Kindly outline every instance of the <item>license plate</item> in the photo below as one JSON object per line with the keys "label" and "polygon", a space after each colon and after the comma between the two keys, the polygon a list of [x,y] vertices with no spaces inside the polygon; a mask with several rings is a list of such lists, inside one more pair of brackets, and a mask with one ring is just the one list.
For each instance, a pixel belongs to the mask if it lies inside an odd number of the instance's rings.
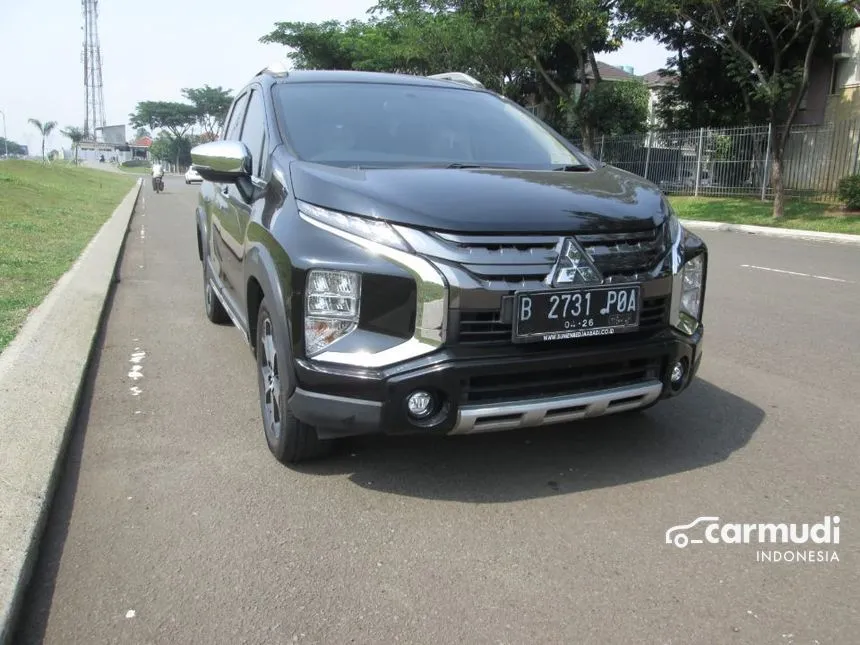
{"label": "license plate", "polygon": [[600,287],[571,290],[556,290],[540,292],[525,292],[516,294],[513,331],[513,342],[535,342],[608,335],[636,331],[639,326],[641,303],[640,287],[635,285],[612,287]]}

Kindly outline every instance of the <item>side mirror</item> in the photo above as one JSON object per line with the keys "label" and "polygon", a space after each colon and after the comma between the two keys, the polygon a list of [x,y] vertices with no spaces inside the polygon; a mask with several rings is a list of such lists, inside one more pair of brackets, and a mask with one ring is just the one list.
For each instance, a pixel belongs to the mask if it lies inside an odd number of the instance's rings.
{"label": "side mirror", "polygon": [[250,177],[252,165],[251,153],[245,144],[239,141],[227,140],[221,140],[207,143],[196,146],[191,150],[192,166],[204,180],[216,183],[234,183],[240,179]]}

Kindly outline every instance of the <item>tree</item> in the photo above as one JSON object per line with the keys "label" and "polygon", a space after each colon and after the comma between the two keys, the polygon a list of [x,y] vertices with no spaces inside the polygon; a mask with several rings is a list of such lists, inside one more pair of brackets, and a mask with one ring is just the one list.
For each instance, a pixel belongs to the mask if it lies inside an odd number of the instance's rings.
{"label": "tree", "polygon": [[649,96],[649,90],[642,81],[634,80],[632,81],[616,81],[599,83],[586,97],[580,111],[582,118],[588,120],[599,133],[609,135],[621,135],[645,132],[647,127]]}
{"label": "tree", "polygon": [[52,132],[56,128],[57,124],[55,121],[51,121],[43,122],[37,119],[31,118],[27,121],[34,126],[40,132],[41,138],[41,155],[44,163],[46,161],[45,152],[45,145],[46,139]]}
{"label": "tree", "polygon": [[8,147],[8,155],[23,155],[26,151],[25,147],[13,141],[5,139],[4,137],[0,136],[0,150],[3,150],[4,155]]}
{"label": "tree", "polygon": [[[147,127],[152,130],[159,129],[166,131],[173,140],[177,143],[185,138],[187,133],[197,121],[198,115],[197,109],[192,105],[176,102],[144,101],[138,103],[135,112],[129,115],[130,123],[137,128]],[[173,159],[178,166],[180,162],[179,155],[180,145],[174,145],[175,155]]]}
{"label": "tree", "polygon": [[143,127],[138,127],[135,132],[135,139],[140,139],[145,137],[149,137],[151,136],[150,132],[147,128]]}
{"label": "tree", "polygon": [[625,4],[628,13],[640,15],[639,24],[659,25],[665,38],[669,33],[677,34],[679,25],[707,42],[721,52],[724,73],[735,81],[748,114],[760,109],[772,126],[771,145],[772,162],[771,179],[774,196],[773,216],[780,219],[784,212],[784,192],[783,161],[787,142],[802,99],[808,87],[811,67],[816,55],[827,51],[849,23],[850,13],[844,4],[827,0],[747,0],[743,2],[724,0],[631,0]]}
{"label": "tree", "polygon": [[231,90],[226,90],[220,87],[212,87],[205,85],[201,88],[182,88],[182,95],[193,104],[196,112],[197,123],[201,126],[204,134],[210,140],[214,140],[223,125],[233,101]]}
{"label": "tree", "polygon": [[83,129],[71,126],[61,131],[63,135],[70,139],[73,145],[74,153],[74,163],[78,164],[78,152],[80,143],[86,137]]}

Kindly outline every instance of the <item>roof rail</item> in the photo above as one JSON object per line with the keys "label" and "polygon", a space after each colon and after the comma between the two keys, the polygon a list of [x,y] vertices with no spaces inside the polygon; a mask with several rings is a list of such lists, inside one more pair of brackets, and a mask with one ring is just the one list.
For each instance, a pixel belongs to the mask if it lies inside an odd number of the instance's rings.
{"label": "roof rail", "polygon": [[428,78],[442,80],[446,80],[459,83],[473,87],[484,89],[485,86],[479,81],[470,75],[460,72],[447,72],[428,76]]}
{"label": "roof rail", "polygon": [[266,67],[258,72],[255,76],[260,76],[266,74],[270,74],[278,76],[287,76],[289,73],[288,64],[286,60],[278,60],[270,64]]}

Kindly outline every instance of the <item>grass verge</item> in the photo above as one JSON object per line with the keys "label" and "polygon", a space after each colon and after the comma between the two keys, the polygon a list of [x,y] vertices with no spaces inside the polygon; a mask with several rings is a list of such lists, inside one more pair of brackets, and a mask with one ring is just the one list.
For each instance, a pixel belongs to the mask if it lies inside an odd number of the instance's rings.
{"label": "grass verge", "polygon": [[678,196],[668,198],[679,217],[683,219],[714,221],[736,224],[752,225],[837,233],[860,234],[860,216],[855,214],[843,215],[835,205],[799,200],[789,200],[786,204],[784,217],[777,220],[772,217],[772,202],[759,200],[752,198],[719,198]]}
{"label": "grass verge", "polygon": [[11,341],[31,310],[41,302],[56,282],[71,266],[94,235],[135,183],[132,177],[63,164],[45,165],[38,162],[9,160],[0,162],[0,352]]}

